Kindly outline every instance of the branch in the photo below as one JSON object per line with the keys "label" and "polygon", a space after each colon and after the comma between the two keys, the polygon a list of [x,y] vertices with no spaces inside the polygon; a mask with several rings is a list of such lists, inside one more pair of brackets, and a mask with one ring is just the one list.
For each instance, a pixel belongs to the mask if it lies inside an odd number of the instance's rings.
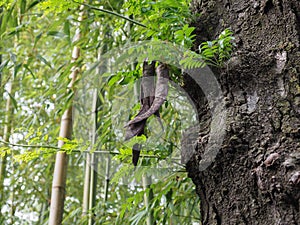
{"label": "branch", "polygon": [[[16,144],[8,142],[1,140],[0,141],[0,142],[6,145],[11,146],[17,147],[32,148],[39,148],[54,149],[62,151],[70,151],[70,149],[67,149],[54,146],[48,145],[32,145],[20,144]],[[104,151],[84,151],[77,149],[73,149],[72,152],[77,152],[90,153],[94,153],[111,154],[119,154],[118,152]]]}
{"label": "branch", "polygon": [[89,8],[94,10],[103,12],[109,14],[119,17],[132,23],[138,25],[142,27],[147,28],[147,26],[139,22],[128,17],[122,15],[115,12],[104,9],[101,9],[85,3],[81,3],[73,0],[73,2],[78,4],[83,5]]}
{"label": "branch", "polygon": [[[67,149],[54,146],[46,145],[32,145],[20,144],[16,144],[8,142],[1,140],[0,139],[0,143],[2,143],[9,146],[19,147],[30,148],[40,148],[55,149],[61,151],[70,151],[70,150],[71,149]],[[119,152],[105,151],[89,151],[85,150],[83,151],[78,149],[74,149],[70,152],[92,153],[101,154],[110,154],[117,155],[121,154]],[[151,158],[159,158],[158,156],[152,155],[142,155],[142,157]],[[125,154],[129,156],[131,155],[127,154]]]}

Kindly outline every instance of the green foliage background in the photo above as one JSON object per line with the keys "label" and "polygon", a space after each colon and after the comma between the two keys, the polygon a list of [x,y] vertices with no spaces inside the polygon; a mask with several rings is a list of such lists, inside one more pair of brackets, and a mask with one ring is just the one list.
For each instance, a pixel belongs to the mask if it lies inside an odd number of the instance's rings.
{"label": "green foliage background", "polygon": [[[2,99],[0,103],[0,123],[4,125],[6,116],[12,112],[5,111],[6,100],[11,98],[13,112],[11,121],[12,131],[10,135],[9,143],[3,141],[4,130],[2,125],[0,131],[0,144],[1,157],[7,157],[6,172],[1,198],[0,224],[47,224],[49,212],[49,204],[54,161],[53,155],[58,151],[56,147],[59,133],[60,119],[63,112],[71,104],[75,93],[67,88],[70,79],[69,75],[74,64],[80,68],[79,80],[84,78],[85,74],[90,72],[97,73],[93,66],[99,54],[135,41],[148,40],[161,40],[174,43],[189,48],[193,46],[194,28],[188,25],[194,17],[189,13],[189,0],[159,0],[155,1],[141,0],[71,1],[51,0],[47,1],[31,0],[5,0],[0,2],[1,11],[0,40],[0,82]],[[99,171],[95,224],[144,224],[148,211],[152,209],[157,224],[190,224],[200,220],[199,201],[191,181],[182,167],[182,171],[175,171],[150,186],[154,194],[151,204],[151,209],[144,207],[143,194],[150,191],[139,186],[131,187],[121,184],[122,173],[132,172],[133,168],[129,166],[119,168],[111,168],[120,171],[110,178],[114,181],[109,185],[109,195],[107,201],[103,199],[105,176]],[[80,138],[73,140],[66,140],[62,150],[70,153],[67,184],[67,194],[63,224],[86,224],[88,217],[82,217],[82,197],[84,174],[84,151],[112,151],[113,160],[121,164],[130,160],[130,146],[124,146],[116,141],[116,137],[112,131],[112,104],[120,87],[126,85],[130,85],[141,76],[141,67],[130,65],[118,74],[100,75],[100,87],[99,94],[101,105],[99,116],[98,140],[94,149],[88,149],[89,143],[83,142]],[[207,64],[222,66],[223,62],[229,57],[232,50],[232,34],[226,29],[217,40],[204,43],[200,46],[200,54],[187,55],[182,64],[187,67],[192,67]],[[164,137],[169,142],[164,145],[158,144],[141,153],[150,157],[140,161],[144,165],[156,163],[167,158],[180,143],[180,133],[175,132],[180,125],[178,113],[172,105],[166,103],[167,111],[162,110],[162,116],[169,124]],[[82,52],[79,60],[71,64],[72,50],[74,46],[79,46]],[[80,3],[84,3],[87,15],[80,23],[78,19]],[[78,42],[72,41],[77,28],[81,30],[82,35]],[[175,69],[172,72],[172,79],[177,82],[181,72]],[[6,92],[9,82],[12,82],[13,93]],[[140,178],[144,171],[135,171],[135,179]],[[100,170],[104,171],[106,163],[99,163]],[[105,161],[105,155],[101,155],[101,162]],[[138,109],[138,105],[132,111],[133,115]],[[129,22],[126,18],[136,21],[136,23]],[[89,126],[83,129],[90,130]]]}

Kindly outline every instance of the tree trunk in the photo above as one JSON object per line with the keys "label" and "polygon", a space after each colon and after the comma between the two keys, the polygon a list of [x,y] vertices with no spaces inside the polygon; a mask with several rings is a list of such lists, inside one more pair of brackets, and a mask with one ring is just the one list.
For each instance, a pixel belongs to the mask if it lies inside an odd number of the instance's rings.
{"label": "tree trunk", "polygon": [[226,134],[223,142],[213,163],[204,171],[199,171],[199,163],[207,143],[209,128],[203,125],[210,122],[210,116],[207,104],[203,104],[205,97],[200,95],[191,79],[186,78],[186,89],[198,107],[199,117],[201,127],[198,147],[194,155],[187,164],[187,169],[197,188],[201,201],[202,225],[230,225],[255,224],[259,225],[272,224],[285,225],[300,224],[300,71],[300,4],[299,0],[234,0],[194,0],[192,6],[194,11],[201,14],[195,23],[197,35],[197,45],[203,41],[215,39],[220,32],[229,26],[236,37],[237,47],[235,53],[225,66],[214,72],[222,88],[227,111]]}

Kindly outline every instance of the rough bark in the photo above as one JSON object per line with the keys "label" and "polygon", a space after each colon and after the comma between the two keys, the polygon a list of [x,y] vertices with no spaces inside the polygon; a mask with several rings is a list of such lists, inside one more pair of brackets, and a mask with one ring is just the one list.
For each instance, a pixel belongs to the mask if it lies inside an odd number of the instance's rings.
{"label": "rough bark", "polygon": [[209,109],[205,103],[205,96],[199,94],[196,86],[191,79],[186,78],[186,89],[194,100],[198,108],[201,128],[198,147],[194,156],[187,164],[187,169],[197,188],[201,201],[202,224],[214,225],[255,224],[259,225],[272,224],[285,225],[300,224],[300,71],[300,55],[299,51],[300,37],[300,2],[296,0],[248,0],[194,0],[192,6],[195,12],[201,13],[195,25],[197,29],[197,39],[196,46],[203,41],[214,39],[225,28],[230,27],[236,38],[237,48],[235,53],[223,68],[214,71],[222,87],[227,109],[226,136],[215,160],[207,170],[200,172],[198,168],[208,137],[210,118]]}

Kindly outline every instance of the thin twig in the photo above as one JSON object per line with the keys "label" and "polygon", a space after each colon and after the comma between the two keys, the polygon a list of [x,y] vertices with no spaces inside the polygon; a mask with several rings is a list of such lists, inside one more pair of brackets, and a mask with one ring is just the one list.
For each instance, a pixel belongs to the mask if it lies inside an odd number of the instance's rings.
{"label": "thin twig", "polygon": [[8,142],[6,142],[2,140],[0,140],[0,142],[9,146],[19,147],[28,148],[40,148],[53,149],[63,151],[79,152],[86,153],[94,153],[111,154],[121,154],[117,152],[103,151],[88,151],[84,150],[84,151],[77,149],[71,149],[73,150],[58,147],[49,145],[32,145],[20,144],[16,144]]}
{"label": "thin twig", "polygon": [[[55,149],[61,151],[73,152],[88,153],[105,154],[110,154],[117,155],[121,154],[119,152],[107,151],[89,151],[85,150],[83,151],[78,149],[74,149],[70,150],[71,149],[60,148],[55,146],[45,145],[32,145],[20,144],[16,144],[8,142],[1,140],[0,141],[0,142],[6,145],[10,146],[28,148],[40,148]],[[159,158],[159,156],[151,155],[141,155],[142,157],[151,158]],[[132,156],[129,154],[123,154],[126,156]]]}
{"label": "thin twig", "polygon": [[115,12],[104,9],[101,9],[85,3],[81,3],[73,0],[73,2],[78,4],[83,5],[90,8],[91,9],[98,11],[99,11],[109,14],[119,17],[132,23],[143,27],[146,28],[147,28],[147,26],[139,22],[128,17],[122,15]]}

